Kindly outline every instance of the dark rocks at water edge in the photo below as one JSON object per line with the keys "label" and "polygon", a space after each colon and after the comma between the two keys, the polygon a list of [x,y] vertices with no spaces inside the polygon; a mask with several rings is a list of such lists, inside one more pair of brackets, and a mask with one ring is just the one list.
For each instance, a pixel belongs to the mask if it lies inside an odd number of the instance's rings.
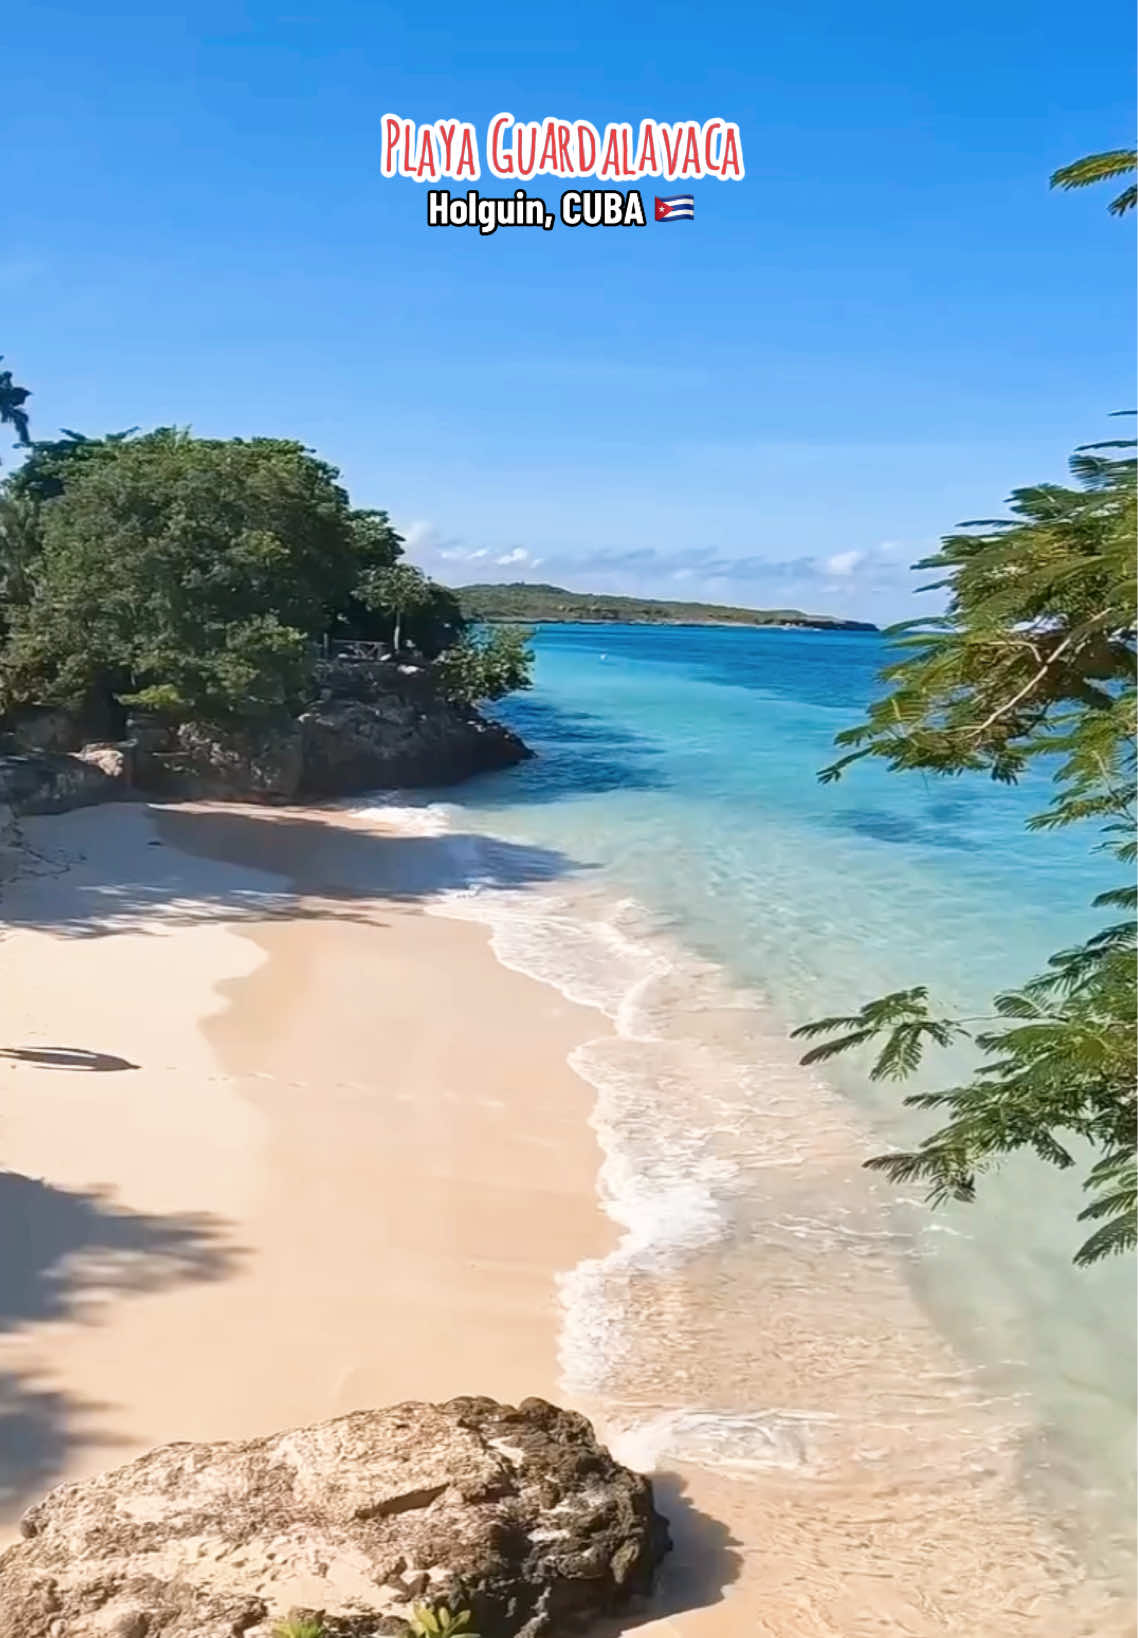
{"label": "dark rocks at water edge", "polygon": [[469,1610],[481,1638],[531,1638],[575,1629],[648,1592],[669,1543],[666,1523],[654,1508],[650,1482],[615,1463],[583,1417],[531,1398],[515,1408],[484,1398],[459,1398],[440,1405],[412,1403],[357,1413],[276,1436],[241,1442],[168,1445],[103,1476],[56,1489],[23,1516],[22,1541],[0,1556],[0,1638],[269,1638],[279,1620],[304,1615],[320,1619],[329,1638],[366,1638],[404,1632],[414,1603]]}
{"label": "dark rocks at water edge", "polygon": [[302,764],[301,794],[321,796],[378,788],[456,783],[477,773],[510,767],[532,754],[516,734],[471,707],[443,699],[427,671],[413,666],[330,664],[318,668],[319,697],[300,717]]}
{"label": "dark rocks at water edge", "polygon": [[370,789],[450,784],[482,772],[509,767],[531,754],[519,737],[470,706],[445,699],[424,667],[385,662],[370,664],[325,664],[318,667],[314,695],[302,713],[247,727],[188,722],[175,724],[137,715],[118,725],[122,737],[88,743],[89,718],[62,710],[29,710],[4,723],[6,755],[0,753],[0,800],[18,814],[52,813],[132,793],[178,799],[285,801],[353,794]]}

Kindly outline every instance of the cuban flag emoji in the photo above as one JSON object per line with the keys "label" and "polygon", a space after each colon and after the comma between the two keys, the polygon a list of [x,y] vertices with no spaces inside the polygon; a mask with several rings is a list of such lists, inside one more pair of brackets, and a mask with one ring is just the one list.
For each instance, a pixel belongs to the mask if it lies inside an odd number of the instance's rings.
{"label": "cuban flag emoji", "polygon": [[656,222],[676,220],[694,220],[694,195],[680,195],[662,198],[655,196],[655,218]]}

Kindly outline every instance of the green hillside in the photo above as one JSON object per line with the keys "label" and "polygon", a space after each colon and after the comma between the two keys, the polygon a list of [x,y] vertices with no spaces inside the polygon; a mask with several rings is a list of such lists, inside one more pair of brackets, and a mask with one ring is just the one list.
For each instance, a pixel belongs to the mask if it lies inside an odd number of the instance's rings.
{"label": "green hillside", "polygon": [[545,623],[606,622],[690,625],[730,625],[796,627],[847,630],[877,630],[872,623],[804,613],[794,609],[755,609],[695,602],[644,599],[617,595],[577,593],[554,585],[513,582],[500,584],[481,583],[454,588],[464,616],[473,620]]}

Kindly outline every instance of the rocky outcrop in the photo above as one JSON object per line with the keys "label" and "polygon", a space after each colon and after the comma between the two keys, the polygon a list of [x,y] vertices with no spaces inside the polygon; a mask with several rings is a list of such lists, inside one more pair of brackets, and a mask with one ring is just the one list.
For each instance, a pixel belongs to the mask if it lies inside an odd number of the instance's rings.
{"label": "rocky outcrop", "polygon": [[457,705],[440,696],[425,669],[389,664],[371,666],[325,665],[318,670],[319,697],[300,717],[303,745],[302,794],[317,796],[348,794],[368,789],[450,784],[477,773],[509,767],[531,754],[519,737],[469,706]]}
{"label": "rocky outcrop", "polygon": [[4,726],[24,750],[60,753],[74,752],[90,742],[106,740],[114,734],[116,713],[108,700],[92,698],[78,707],[30,705],[17,708],[7,716]]}
{"label": "rocky outcrop", "polygon": [[668,1545],[667,1526],[654,1509],[649,1481],[619,1466],[597,1441],[586,1419],[533,1398],[514,1408],[483,1398],[461,1398],[439,1405],[411,1403],[352,1415],[272,1437],[236,1443],[169,1445],[100,1478],[56,1489],[24,1516],[21,1541],[0,1557],[0,1638],[270,1638],[275,1623],[291,1615],[317,1616],[330,1638],[365,1638],[404,1631],[413,1601],[467,1608],[482,1638],[532,1638],[573,1628],[647,1591]]}
{"label": "rocky outcrop", "polygon": [[[172,800],[208,799],[279,802],[351,794],[371,789],[451,784],[481,772],[508,767],[531,755],[524,743],[504,726],[442,696],[426,667],[385,663],[321,663],[316,669],[312,700],[299,717],[280,716],[253,726],[225,726],[195,722],[174,723],[140,713],[126,718],[125,740],[73,745],[78,714],[42,709],[8,719],[6,740],[16,754],[0,762],[23,764],[23,774],[11,773],[20,793],[9,799],[0,774],[0,802],[11,799],[18,812],[47,813],[109,799],[127,787]],[[68,754],[34,748],[44,741],[67,746]]]}
{"label": "rocky outcrop", "polygon": [[158,742],[160,748],[140,749],[138,760],[139,782],[149,792],[178,799],[209,799],[254,801],[293,800],[300,790],[302,745],[300,725],[294,720],[283,718],[254,729],[232,729],[191,722],[170,728]]}
{"label": "rocky outcrop", "polygon": [[[15,816],[50,814],[119,798],[127,792],[121,761],[117,773],[100,764],[100,758],[59,753],[22,751],[0,756],[0,804],[9,807]],[[104,752],[111,747],[99,747]]]}
{"label": "rocky outcrop", "polygon": [[122,742],[96,742],[84,745],[74,754],[81,760],[96,768],[125,787],[129,787],[134,781],[135,746],[132,741]]}

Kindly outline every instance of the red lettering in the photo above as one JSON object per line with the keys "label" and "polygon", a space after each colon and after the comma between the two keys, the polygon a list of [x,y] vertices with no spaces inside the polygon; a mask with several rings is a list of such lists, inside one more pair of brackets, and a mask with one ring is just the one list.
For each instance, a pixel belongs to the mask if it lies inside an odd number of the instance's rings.
{"label": "red lettering", "polygon": [[[536,123],[516,126],[514,150],[517,173],[523,180],[533,176],[536,165],[538,128]],[[527,169],[524,160],[524,152],[525,138],[528,133],[530,139],[529,164]]]}
{"label": "red lettering", "polygon": [[714,143],[713,132],[722,127],[722,122],[718,120],[712,120],[705,125],[703,133],[704,137],[704,169],[708,172],[717,173],[718,167],[714,152]]}
{"label": "red lettering", "polygon": [[673,134],[671,128],[665,124],[660,131],[665,151],[666,166],[665,174],[672,177],[677,169],[679,153],[683,133],[681,127],[677,125],[674,131],[675,144],[674,149],[668,137]]}
{"label": "red lettering", "polygon": [[477,179],[479,175],[479,169],[474,147],[471,129],[469,125],[463,124],[459,156],[455,174],[456,178],[468,177],[472,179]]}
{"label": "red lettering", "polygon": [[736,179],[741,179],[744,173],[741,155],[738,144],[738,131],[735,125],[727,124],[719,173],[722,178],[726,178],[730,169]]}
{"label": "red lettering", "polygon": [[619,131],[617,127],[607,125],[604,143],[604,149],[598,174],[602,178],[613,176],[617,177],[621,176],[620,159],[618,149]]}
{"label": "red lettering", "polygon": [[490,129],[490,167],[495,174],[501,176],[514,176],[513,157],[509,150],[503,152],[500,148],[501,132],[504,127],[514,123],[510,114],[500,114],[492,121]]}
{"label": "red lettering", "polygon": [[637,158],[637,171],[639,175],[650,175],[658,173],[659,163],[656,150],[654,121],[646,120],[641,123],[640,138],[640,146]]}
{"label": "red lettering", "polygon": [[634,174],[630,151],[631,131],[627,125],[622,125],[620,129],[620,142],[622,161],[621,175],[626,179],[631,178]]}
{"label": "red lettering", "polygon": [[577,138],[578,160],[576,171],[577,175],[586,176],[595,170],[599,138],[598,133],[591,123],[586,121],[577,121],[573,127]]}
{"label": "red lettering", "polygon": [[550,122],[545,128],[545,135],[539,164],[539,168],[543,171],[552,170],[556,172],[558,164],[558,127]]}
{"label": "red lettering", "polygon": [[420,150],[416,173],[417,180],[422,180],[425,174],[433,180],[437,179],[437,172],[435,159],[433,135],[430,127],[424,127],[420,135]]}
{"label": "red lettering", "polygon": [[442,149],[442,164],[443,174],[453,174],[451,162],[451,158],[454,139],[457,128],[457,122],[452,120],[448,123],[443,121],[436,122],[436,128]]}
{"label": "red lettering", "polygon": [[395,174],[396,166],[396,155],[401,134],[401,121],[397,116],[385,115],[382,120],[383,134],[383,155],[381,168],[384,175],[391,176]]}
{"label": "red lettering", "polygon": [[571,131],[569,124],[562,122],[557,125],[558,139],[558,171],[560,175],[568,177],[572,175],[572,168],[569,152],[569,146]]}
{"label": "red lettering", "polygon": [[700,176],[700,158],[697,144],[695,127],[689,125],[687,130],[685,151],[680,175],[686,177],[689,173],[689,168],[693,170],[696,176]]}

